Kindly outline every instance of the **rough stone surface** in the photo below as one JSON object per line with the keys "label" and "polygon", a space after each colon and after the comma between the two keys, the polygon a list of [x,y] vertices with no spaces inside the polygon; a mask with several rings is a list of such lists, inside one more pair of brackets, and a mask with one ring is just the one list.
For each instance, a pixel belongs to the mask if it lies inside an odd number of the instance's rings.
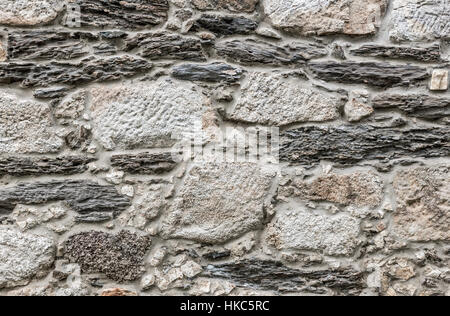
{"label": "rough stone surface", "polygon": [[409,116],[429,120],[439,120],[450,116],[450,98],[440,97],[423,94],[381,94],[372,99],[372,106],[376,109],[398,109]]}
{"label": "rough stone surface", "polygon": [[387,0],[283,0],[264,0],[263,4],[265,12],[271,20],[272,24],[277,27],[304,35],[326,35],[335,34],[358,35],[367,35],[376,33],[387,6]]}
{"label": "rough stone surface", "polygon": [[126,41],[125,51],[130,51],[138,48],[139,54],[140,56],[151,59],[176,59],[202,62],[207,60],[201,42],[198,38],[182,36],[177,34],[162,32],[157,33],[141,33],[127,40]]}
{"label": "rough stone surface", "polygon": [[290,268],[277,261],[252,259],[207,266],[205,273],[206,275],[228,280],[242,286],[250,286],[265,290],[275,290],[281,292],[295,292],[302,289],[309,293],[322,294],[327,294],[327,289],[342,294],[356,293],[361,292],[364,287],[364,274],[351,268],[346,267],[336,269],[305,271]]}
{"label": "rough stone surface", "polygon": [[1,38],[0,36],[0,62],[3,62],[7,60],[7,52],[5,44],[2,42],[4,42]]}
{"label": "rough stone surface", "polygon": [[258,23],[254,21],[244,17],[223,16],[209,15],[204,15],[197,19],[191,30],[192,31],[207,30],[219,36],[236,35],[245,35],[253,33],[257,29]]}
{"label": "rough stone surface", "polygon": [[307,165],[316,164],[323,160],[328,160],[335,163],[352,164],[365,160],[391,160],[399,158],[416,157],[424,157],[428,158],[439,157],[446,157],[450,154],[449,137],[449,128],[430,128],[426,127],[402,130],[390,128],[380,129],[374,127],[362,125],[358,126],[344,125],[336,127],[304,127],[287,131],[281,134],[280,159],[286,161]]}
{"label": "rough stone surface", "polygon": [[321,80],[352,84],[365,84],[371,86],[386,88],[401,86],[412,86],[417,85],[430,77],[427,69],[418,66],[402,65],[396,65],[385,63],[361,62],[344,62],[340,63],[332,62],[325,62],[321,63],[311,63],[309,66],[312,72]]}
{"label": "rough stone surface", "polygon": [[430,87],[430,90],[435,91],[445,91],[448,89],[449,83],[449,71],[445,69],[437,69],[433,71]]}
{"label": "rough stone surface", "polygon": [[390,36],[393,41],[429,41],[439,39],[450,39],[450,13],[447,1],[433,0],[392,0],[392,15],[390,23]]}
{"label": "rough stone surface", "polygon": [[136,234],[126,231],[122,231],[115,235],[107,233],[94,231],[84,232],[72,236],[65,242],[65,257],[72,262],[78,263],[81,267],[82,271],[86,273],[103,273],[109,278],[118,282],[131,281],[135,280],[143,274],[144,268],[143,260],[151,244],[151,239],[147,236],[142,237]]}
{"label": "rough stone surface", "polygon": [[246,82],[242,85],[240,96],[233,110],[227,117],[231,120],[279,126],[286,125],[297,122],[316,122],[327,121],[336,119],[340,116],[339,110],[343,105],[343,101],[336,96],[309,87],[304,82],[297,80],[287,80],[281,75],[259,72],[252,72],[247,75]]}
{"label": "rough stone surface", "polygon": [[56,129],[53,124],[50,108],[47,104],[30,101],[23,101],[14,95],[4,92],[0,92],[0,153],[16,154],[33,153],[54,153],[60,150],[63,145],[62,139],[56,135]]}
{"label": "rough stone surface", "polygon": [[[146,28],[160,24],[168,19],[169,4],[167,0],[128,0],[124,1],[118,0],[72,0],[72,3],[78,6],[81,14],[80,25],[84,27],[110,27],[115,28],[119,27],[131,29],[135,29]],[[72,16],[69,11],[65,18],[67,24],[70,24]]]}
{"label": "rough stone surface", "polygon": [[22,233],[12,228],[5,226],[0,226],[0,289],[27,285],[33,277],[42,277],[46,275],[46,270],[50,268],[54,261],[55,251],[54,241],[47,237],[26,233]]}
{"label": "rough stone surface", "polygon": [[352,91],[350,94],[350,100],[345,104],[344,111],[349,122],[357,122],[373,114],[374,110],[369,103],[369,93],[366,91]]}
{"label": "rough stone surface", "polygon": [[0,189],[0,214],[7,214],[11,212],[17,204],[33,205],[36,204],[45,204],[58,201],[64,201],[75,211],[84,214],[95,212],[113,212],[118,214],[130,206],[130,200],[125,196],[119,194],[113,186],[103,186],[91,181],[77,180],[58,181],[57,180],[49,182],[21,183],[13,187]]}
{"label": "rough stone surface", "polygon": [[450,169],[446,164],[441,166],[413,168],[409,170],[398,172],[394,180],[394,186],[397,203],[397,208],[394,214],[394,225],[393,229],[395,233],[404,238],[413,241],[424,241],[424,242],[441,240],[444,241],[450,241],[450,232],[448,228],[450,223],[449,207]]}
{"label": "rough stone surface", "polygon": [[240,80],[242,76],[243,71],[230,65],[222,63],[213,63],[205,65],[193,64],[183,64],[179,66],[174,67],[172,74],[174,78],[182,80],[198,81],[211,82],[235,82]]}
{"label": "rough stone surface", "polygon": [[347,215],[325,216],[313,213],[316,211],[307,211],[298,209],[278,214],[268,228],[266,235],[267,242],[278,249],[288,249],[322,251],[328,255],[341,255],[350,256],[355,250],[358,245],[358,238],[360,231],[360,225],[359,221]]}
{"label": "rough stone surface", "polygon": [[252,164],[229,163],[221,165],[213,163],[194,167],[186,178],[173,206],[170,212],[165,219],[162,230],[163,234],[166,238],[176,238],[189,239],[209,243],[221,243],[240,236],[245,233],[260,227],[264,218],[264,202],[270,186],[272,176]]}
{"label": "rough stone surface", "polygon": [[32,175],[36,176],[52,174],[63,174],[68,175],[82,173],[88,169],[88,164],[96,159],[80,156],[61,156],[63,157],[51,158],[28,158],[12,157],[0,158],[0,176],[6,175],[19,176],[28,176]]}
{"label": "rough stone surface", "polygon": [[160,174],[169,172],[174,169],[177,165],[172,156],[172,153],[154,154],[144,153],[133,155],[115,155],[111,157],[111,166],[128,173],[135,174],[146,174],[150,175],[155,174]]}
{"label": "rough stone surface", "polygon": [[233,62],[244,64],[267,65],[278,66],[285,65],[302,64],[309,60],[325,56],[328,53],[325,47],[319,44],[307,44],[295,42],[287,46],[281,47],[265,42],[248,39],[249,40],[235,40],[222,42],[217,44],[216,48],[218,55],[224,57]]}
{"label": "rough stone surface", "polygon": [[232,12],[236,12],[240,13],[243,12],[250,13],[254,11],[259,0],[190,0],[191,3],[197,8],[201,10],[228,10]]}
{"label": "rough stone surface", "polygon": [[375,207],[379,205],[383,198],[383,182],[380,177],[373,173],[365,173],[357,172],[350,174],[342,175],[334,174],[322,176],[309,183],[307,181],[296,179],[291,182],[280,190],[279,195],[284,199],[293,196],[312,201],[325,201],[345,206],[367,207]]}
{"label": "rough stone surface", "polygon": [[63,9],[65,2],[60,0],[25,0],[21,1],[13,0],[2,0],[1,5],[2,9],[0,13],[0,25],[21,26],[30,26],[42,24],[50,22],[56,18],[59,12]]}
{"label": "rough stone surface", "polygon": [[91,89],[92,99],[91,113],[94,118],[94,135],[103,146],[109,149],[116,147],[125,148],[152,147],[169,146],[175,143],[173,135],[184,130],[190,131],[196,122],[201,122],[205,108],[203,104],[203,96],[198,92],[190,88],[168,81],[164,81],[156,83],[113,87],[99,87]]}
{"label": "rough stone surface", "polygon": [[434,45],[426,47],[393,46],[387,46],[372,44],[368,45],[364,45],[356,49],[351,50],[351,54],[357,56],[372,57],[376,57],[394,59],[410,59],[419,61],[424,62],[442,62],[441,51],[440,45]]}

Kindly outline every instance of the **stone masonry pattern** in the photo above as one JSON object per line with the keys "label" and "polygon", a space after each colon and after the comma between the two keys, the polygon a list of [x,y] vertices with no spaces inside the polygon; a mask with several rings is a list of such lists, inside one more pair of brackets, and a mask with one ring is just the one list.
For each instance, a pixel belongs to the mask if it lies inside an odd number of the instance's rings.
{"label": "stone masonry pattern", "polygon": [[[0,296],[112,296],[209,295],[450,296],[450,0],[4,0],[0,0]],[[211,129],[253,130],[279,128],[279,161],[180,160],[173,156],[177,136],[197,125],[205,132],[204,147],[212,141]]]}

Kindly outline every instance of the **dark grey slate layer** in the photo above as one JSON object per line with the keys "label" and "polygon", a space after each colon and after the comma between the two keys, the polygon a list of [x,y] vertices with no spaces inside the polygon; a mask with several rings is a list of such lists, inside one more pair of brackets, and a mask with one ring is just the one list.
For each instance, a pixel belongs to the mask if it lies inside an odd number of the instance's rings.
{"label": "dark grey slate layer", "polygon": [[336,127],[316,127],[312,126],[289,130],[281,134],[280,160],[305,165],[313,165],[325,160],[346,165],[350,165],[365,160],[380,160],[387,161],[399,158],[414,158],[421,157],[425,158],[446,157],[450,155],[450,128],[419,128],[409,129],[379,128],[368,126],[345,125]]}
{"label": "dark grey slate layer", "polygon": [[310,63],[309,67],[316,77],[325,81],[332,81],[350,84],[365,84],[377,87],[386,88],[400,86],[410,86],[417,85],[430,77],[427,69],[418,66],[402,65],[396,65],[385,63],[363,62],[325,62],[321,63]]}
{"label": "dark grey slate layer", "polygon": [[262,290],[273,290],[281,292],[291,292],[304,291],[319,294],[325,294],[327,289],[329,289],[341,294],[357,293],[363,290],[365,286],[364,281],[364,274],[350,268],[331,269],[310,271],[299,270],[290,268],[277,261],[251,259],[238,262],[210,265],[206,267],[205,276],[225,279],[243,287],[250,287]]}
{"label": "dark grey slate layer", "polygon": [[[160,24],[166,21],[168,17],[169,4],[167,0],[76,0],[72,2],[80,7],[81,13],[81,26],[86,27],[112,27],[134,29],[146,28]],[[66,20],[71,18],[70,12],[67,13]]]}
{"label": "dark grey slate layer", "polygon": [[117,234],[112,234],[96,231],[90,231],[77,234],[70,237],[65,244],[65,257],[71,262],[78,263],[81,267],[82,273],[103,273],[110,279],[118,282],[133,281],[140,277],[145,271],[144,262],[145,256],[151,245],[151,239],[147,236],[142,237],[136,234],[126,231],[122,231]]}
{"label": "dark grey slate layer", "polygon": [[36,98],[44,99],[48,99],[61,98],[67,95],[70,90],[69,88],[63,87],[52,87],[50,88],[46,88],[38,89],[34,91],[33,96]]}
{"label": "dark grey slate layer", "polygon": [[423,62],[438,62],[442,61],[440,49],[440,45],[434,45],[429,47],[423,48],[418,47],[396,46],[386,46],[380,45],[370,44],[368,45],[364,45],[356,49],[350,51],[351,54],[356,56],[375,57],[387,58],[396,59],[411,59]]}
{"label": "dark grey slate layer", "polygon": [[224,57],[233,62],[245,64],[263,64],[277,66],[297,64],[302,64],[309,60],[325,56],[329,53],[324,46],[317,44],[309,44],[295,43],[288,46],[278,46],[265,42],[248,39],[249,40],[235,40],[222,42],[216,45],[216,48],[218,55]]}
{"label": "dark grey slate layer", "polygon": [[173,159],[171,153],[154,154],[146,153],[141,153],[139,154],[133,154],[115,155],[111,157],[111,166],[128,173],[133,174],[145,174],[149,175],[160,174],[169,172],[175,168],[177,164]]}
{"label": "dark grey slate layer", "polygon": [[41,158],[24,158],[16,157],[0,158],[0,176],[6,175],[19,176],[27,176],[31,175],[36,176],[52,174],[63,174],[68,175],[82,173],[88,169],[88,164],[96,159],[93,158],[78,156],[65,156],[67,157],[49,158],[45,157]]}
{"label": "dark grey slate layer", "polygon": [[211,82],[215,83],[220,82],[235,82],[240,80],[243,73],[242,69],[236,68],[227,64],[221,63],[214,63],[205,65],[197,64],[184,64],[173,68],[172,76],[180,80],[197,81]]}
{"label": "dark grey slate layer", "polygon": [[88,53],[87,46],[82,42],[85,40],[89,41],[98,39],[97,35],[91,33],[58,31],[21,31],[19,32],[11,32],[8,36],[8,58],[11,59],[66,59],[64,60],[82,57]]}
{"label": "dark grey slate layer", "polygon": [[114,212],[116,216],[130,206],[130,199],[127,197],[118,193],[114,186],[103,186],[91,181],[75,180],[56,180],[49,182],[22,183],[10,188],[0,190],[0,214],[6,214],[11,213],[17,204],[33,205],[40,204],[46,204],[51,202],[64,201],[75,211],[81,214],[86,214],[96,212]]}
{"label": "dark grey slate layer", "polygon": [[188,37],[166,32],[160,32],[158,33],[145,33],[139,34],[125,41],[125,51],[130,51],[139,48],[138,53],[140,56],[151,59],[174,59],[194,61],[206,61],[206,56],[203,50],[201,42],[198,38]]}
{"label": "dark grey slate layer", "polygon": [[381,94],[372,99],[372,106],[376,109],[384,109],[397,108],[408,116],[415,117],[427,120],[436,120],[450,117],[450,98],[435,97],[428,95],[409,94],[405,95],[395,94]]}
{"label": "dark grey slate layer", "polygon": [[75,217],[75,222],[80,223],[100,223],[114,219],[114,213],[112,212],[94,212],[90,213],[81,215]]}
{"label": "dark grey slate layer", "polygon": [[252,33],[258,28],[258,23],[254,21],[244,17],[224,16],[208,15],[204,15],[197,19],[190,31],[195,31],[206,30],[211,32],[218,36],[237,35],[247,35]]}
{"label": "dark grey slate layer", "polygon": [[152,64],[145,60],[129,56],[122,56],[105,59],[88,58],[78,63],[68,63],[54,62],[47,64],[19,63],[0,63],[0,83],[20,83],[25,87],[43,87],[56,84],[78,85],[92,82],[111,81],[134,76],[134,75],[146,72],[152,68]]}

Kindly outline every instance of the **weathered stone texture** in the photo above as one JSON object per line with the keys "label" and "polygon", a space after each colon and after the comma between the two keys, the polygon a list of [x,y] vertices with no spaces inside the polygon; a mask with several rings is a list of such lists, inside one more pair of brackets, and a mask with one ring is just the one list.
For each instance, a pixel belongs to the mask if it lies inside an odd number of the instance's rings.
{"label": "weathered stone texture", "polygon": [[348,256],[352,255],[359,243],[358,238],[360,231],[360,221],[347,215],[326,216],[317,214],[312,211],[297,209],[278,214],[268,228],[266,235],[266,242],[280,250],[307,250],[322,251],[328,255],[343,255]]}
{"label": "weathered stone texture", "polygon": [[177,79],[183,80],[198,81],[211,82],[215,83],[220,82],[228,82],[230,83],[235,82],[241,79],[243,73],[242,69],[236,68],[230,65],[222,63],[214,63],[205,65],[197,64],[183,64],[179,66],[175,66],[171,75]]}
{"label": "weathered stone texture", "polygon": [[104,147],[111,149],[117,147],[126,148],[165,147],[173,145],[176,141],[171,136],[184,131],[191,131],[195,123],[201,123],[203,114],[206,109],[203,95],[191,87],[186,87],[170,81],[162,81],[157,83],[150,83],[112,87],[99,87],[91,89],[92,99],[91,113],[93,117],[94,125],[93,133],[95,137]]}
{"label": "weathered stone texture", "polygon": [[50,109],[48,105],[31,101],[23,101],[14,95],[3,92],[0,92],[0,153],[18,154],[31,153],[54,153],[60,150],[63,145],[62,139],[56,135],[56,129],[54,128]]}
{"label": "weathered stone texture", "polygon": [[231,61],[243,64],[268,65],[276,66],[302,64],[309,60],[321,57],[326,56],[328,52],[326,48],[319,44],[306,44],[297,42],[281,47],[265,42],[249,39],[245,40],[237,40],[221,42],[216,45],[216,48],[218,55],[226,58]]}
{"label": "weathered stone texture", "polygon": [[28,284],[33,277],[42,277],[46,275],[46,270],[51,267],[55,259],[55,248],[54,241],[47,237],[26,233],[22,233],[14,229],[7,226],[0,226],[0,289],[21,286]]}
{"label": "weathered stone texture", "polygon": [[433,91],[445,91],[448,89],[449,85],[449,71],[445,69],[435,69],[432,74],[432,77],[430,85],[430,90]]}
{"label": "weathered stone texture", "polygon": [[430,41],[438,39],[450,39],[450,13],[448,1],[434,0],[392,0],[392,15],[390,23],[390,36],[393,41]]}
{"label": "weathered stone texture", "polygon": [[195,23],[191,29],[191,31],[207,30],[219,36],[236,35],[247,35],[253,33],[258,28],[258,23],[254,21],[244,17],[225,16],[209,15],[204,15],[195,21]]}
{"label": "weathered stone texture", "polygon": [[264,0],[263,4],[265,12],[271,20],[274,26],[280,28],[305,35],[326,35],[335,34],[358,35],[367,35],[376,33],[387,6],[387,0]]}
{"label": "weathered stone texture", "polygon": [[324,294],[356,294],[362,291],[364,287],[364,274],[351,268],[347,267],[336,269],[330,269],[306,271],[290,268],[277,261],[252,259],[235,262],[227,263],[206,266],[205,276],[215,277],[231,281],[240,286],[249,286],[264,290],[273,290],[281,292],[297,292],[302,290],[307,293]]}
{"label": "weathered stone texture", "polygon": [[0,158],[0,176],[6,175],[19,176],[30,176],[28,175],[38,176],[52,174],[63,174],[68,175],[82,173],[88,169],[88,164],[96,159],[80,156],[61,156],[63,157],[51,158],[48,157],[38,158],[12,157]]}
{"label": "weathered stone texture", "polygon": [[408,129],[397,129],[389,128],[379,129],[374,127],[361,125],[360,126],[345,125],[336,127],[304,127],[287,131],[281,134],[280,160],[306,165],[316,164],[323,160],[348,165],[360,162],[364,160],[391,160],[399,158],[413,158],[422,157],[426,158],[447,157],[450,153],[449,139],[450,133],[449,128],[441,128],[427,127]]}
{"label": "weathered stone texture", "polygon": [[6,44],[5,46],[4,42],[0,36],[0,62],[3,62],[7,60],[7,55]]}
{"label": "weathered stone texture", "polygon": [[83,214],[98,212],[111,213],[115,215],[120,213],[130,206],[130,202],[129,198],[123,195],[119,194],[113,186],[104,186],[88,180],[56,180],[47,182],[21,183],[16,186],[0,189],[0,214],[7,214],[13,211],[17,204],[33,205],[36,204],[46,204],[58,201],[64,201],[76,212]]}
{"label": "weathered stone texture", "polygon": [[153,154],[147,153],[142,153],[138,154],[131,154],[115,155],[111,157],[111,166],[128,173],[133,174],[145,174],[149,175],[167,173],[174,169],[177,165],[172,156],[172,153]]}
{"label": "weathered stone texture", "polygon": [[177,34],[165,32],[160,32],[158,33],[145,33],[139,34],[125,41],[126,44],[125,51],[130,51],[138,48],[138,55],[151,59],[177,59],[202,62],[207,60],[201,42],[198,38],[182,36]]}
{"label": "weathered stone texture", "polygon": [[380,177],[373,173],[367,172],[368,173],[356,172],[355,173],[342,175],[334,174],[322,176],[310,182],[302,180],[296,179],[281,188],[280,189],[279,196],[284,199],[290,197],[300,197],[298,198],[314,201],[324,201],[334,203],[345,206],[367,207],[375,207],[379,205],[383,198],[383,182]]}
{"label": "weathered stone texture", "polygon": [[333,120],[339,118],[339,110],[344,104],[343,100],[336,96],[319,90],[310,88],[307,83],[296,79],[292,80],[285,79],[282,75],[260,72],[252,72],[247,75],[246,82],[241,86],[240,96],[233,110],[227,117],[232,120],[270,125],[282,126],[297,122],[317,122]]}
{"label": "weathered stone texture", "polygon": [[423,94],[382,94],[373,98],[372,105],[375,109],[398,109],[409,116],[429,120],[437,120],[446,118],[450,116],[450,98],[440,97]]}
{"label": "weathered stone texture", "polygon": [[177,238],[194,240],[206,243],[221,243],[240,236],[249,231],[254,230],[260,227],[264,218],[264,203],[270,187],[273,175],[262,170],[255,165],[243,163],[236,163],[220,164],[210,163],[195,166],[184,181],[183,185],[170,212],[165,218],[162,229],[163,237],[168,238]]}
{"label": "weathered stone texture", "polygon": [[141,276],[145,270],[143,261],[148,250],[151,244],[151,238],[144,236],[140,236],[127,231],[122,231],[115,235],[102,232],[92,231],[77,234],[70,237],[65,244],[65,257],[72,262],[78,263],[84,273],[103,273],[109,278],[117,282],[131,281],[135,280]]}
{"label": "weathered stone texture", "polygon": [[243,12],[250,13],[254,11],[259,0],[189,0],[193,5],[200,10],[228,10],[232,12],[236,12],[240,13]]}
{"label": "weathered stone texture", "polygon": [[450,230],[448,229],[450,224],[450,198],[449,194],[450,184],[450,168],[446,165],[439,166],[415,168],[398,172],[394,180],[394,186],[397,203],[397,208],[394,214],[394,224],[393,229],[394,233],[406,239],[413,241],[421,241],[425,242],[434,241],[450,241]]}
{"label": "weathered stone texture", "polygon": [[383,88],[387,88],[401,86],[411,86],[418,85],[422,82],[430,77],[427,69],[418,66],[404,65],[396,65],[385,63],[363,62],[344,62],[340,63],[332,62],[324,62],[322,63],[312,63],[308,66],[314,74],[320,79],[326,81],[331,81],[350,84],[363,84]]}
{"label": "weathered stone texture", "polygon": [[410,59],[419,61],[424,62],[433,62],[438,63],[442,61],[441,53],[441,49],[440,45],[435,45],[427,47],[420,47],[398,46],[387,46],[372,44],[367,44],[369,45],[364,45],[356,49],[351,50],[351,54],[356,56],[375,57],[394,59]]}
{"label": "weathered stone texture", "polygon": [[[124,1],[118,0],[71,0],[71,3],[76,4],[81,9],[81,19],[80,24],[84,27],[105,27],[120,28],[137,29],[146,28],[160,24],[167,20],[169,7],[168,0],[128,0]],[[69,11],[65,18],[68,25],[72,17]]]}
{"label": "weathered stone texture", "polygon": [[50,22],[56,18],[58,14],[64,8],[65,1],[57,0],[24,0],[20,1],[14,0],[1,0],[0,5],[2,9],[0,12],[0,25],[21,26],[31,26]]}

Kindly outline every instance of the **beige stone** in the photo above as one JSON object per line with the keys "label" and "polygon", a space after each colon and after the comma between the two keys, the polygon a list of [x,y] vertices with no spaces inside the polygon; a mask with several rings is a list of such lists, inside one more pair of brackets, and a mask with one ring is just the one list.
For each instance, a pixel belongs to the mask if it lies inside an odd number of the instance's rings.
{"label": "beige stone", "polygon": [[410,241],[424,242],[441,240],[446,241],[450,240],[450,193],[450,167],[446,165],[445,166],[427,167],[422,167],[400,172],[395,176],[394,185],[397,203],[397,208],[394,213],[393,224],[393,233]]}
{"label": "beige stone", "polygon": [[369,101],[369,93],[366,91],[353,91],[350,95],[350,100],[346,103],[345,108],[345,113],[349,122],[356,122],[361,120],[369,116],[374,113],[374,109],[370,106]]}
{"label": "beige stone", "polygon": [[449,71],[444,69],[437,69],[433,71],[432,77],[430,85],[430,90],[435,91],[445,91],[448,89],[449,81]]}
{"label": "beige stone", "polygon": [[0,62],[3,62],[7,60],[7,53],[6,46],[2,41],[0,38]]}
{"label": "beige stone", "polygon": [[28,26],[47,23],[53,20],[57,17],[58,13],[62,11],[66,2],[65,0],[0,0],[0,25],[24,26]]}
{"label": "beige stone", "polygon": [[384,14],[387,6],[387,0],[264,0],[263,3],[265,14],[271,19],[273,26],[305,35],[322,35],[337,34],[362,35],[375,34],[380,24],[381,18]]}

